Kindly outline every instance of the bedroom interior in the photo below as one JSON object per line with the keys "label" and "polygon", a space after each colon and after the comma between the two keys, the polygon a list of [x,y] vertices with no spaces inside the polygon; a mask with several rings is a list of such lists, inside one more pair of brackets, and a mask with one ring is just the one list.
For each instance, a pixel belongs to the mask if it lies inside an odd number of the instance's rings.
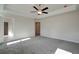
{"label": "bedroom interior", "polygon": [[79,5],[77,4],[0,4],[0,54],[67,54],[65,53],[70,54],[79,54]]}

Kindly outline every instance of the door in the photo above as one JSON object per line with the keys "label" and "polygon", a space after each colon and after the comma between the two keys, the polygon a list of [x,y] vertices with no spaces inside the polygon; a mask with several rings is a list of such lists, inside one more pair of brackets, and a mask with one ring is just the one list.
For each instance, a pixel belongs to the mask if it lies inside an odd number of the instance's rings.
{"label": "door", "polygon": [[40,36],[40,22],[35,22],[35,34],[36,36]]}

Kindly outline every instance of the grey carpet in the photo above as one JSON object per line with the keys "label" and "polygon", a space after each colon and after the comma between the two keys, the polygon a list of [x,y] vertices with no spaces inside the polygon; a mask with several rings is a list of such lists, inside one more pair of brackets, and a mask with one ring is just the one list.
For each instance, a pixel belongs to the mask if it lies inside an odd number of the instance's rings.
{"label": "grey carpet", "polygon": [[[71,52],[73,54],[79,54],[79,44],[78,43],[74,43],[61,40],[48,38],[44,37],[43,37],[37,36],[39,37],[33,37],[29,40],[28,40],[18,43],[6,46],[8,45],[4,44],[1,46],[0,44],[0,54],[54,54],[55,53],[57,48],[58,48]],[[2,47],[3,47],[3,48],[2,49]]]}

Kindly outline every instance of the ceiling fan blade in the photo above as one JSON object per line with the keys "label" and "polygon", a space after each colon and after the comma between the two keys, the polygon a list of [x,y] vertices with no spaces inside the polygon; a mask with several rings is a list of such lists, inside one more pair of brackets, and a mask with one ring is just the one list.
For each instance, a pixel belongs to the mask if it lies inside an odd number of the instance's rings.
{"label": "ceiling fan blade", "polygon": [[38,10],[37,7],[33,6],[33,9],[34,7],[37,11]]}
{"label": "ceiling fan blade", "polygon": [[47,14],[49,13],[47,12],[41,12]]}
{"label": "ceiling fan blade", "polygon": [[42,9],[43,12],[45,10],[48,9],[48,7],[44,7],[46,8]]}

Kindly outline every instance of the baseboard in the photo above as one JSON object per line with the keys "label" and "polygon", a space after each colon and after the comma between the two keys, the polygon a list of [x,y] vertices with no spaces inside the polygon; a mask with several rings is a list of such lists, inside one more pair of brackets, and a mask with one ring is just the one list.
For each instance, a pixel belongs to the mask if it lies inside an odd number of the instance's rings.
{"label": "baseboard", "polygon": [[79,45],[79,42],[77,41],[69,40],[63,39],[65,40],[54,37],[52,38],[53,37],[43,36],[44,37],[52,39],[62,40],[65,41],[74,43],[78,43]]}

